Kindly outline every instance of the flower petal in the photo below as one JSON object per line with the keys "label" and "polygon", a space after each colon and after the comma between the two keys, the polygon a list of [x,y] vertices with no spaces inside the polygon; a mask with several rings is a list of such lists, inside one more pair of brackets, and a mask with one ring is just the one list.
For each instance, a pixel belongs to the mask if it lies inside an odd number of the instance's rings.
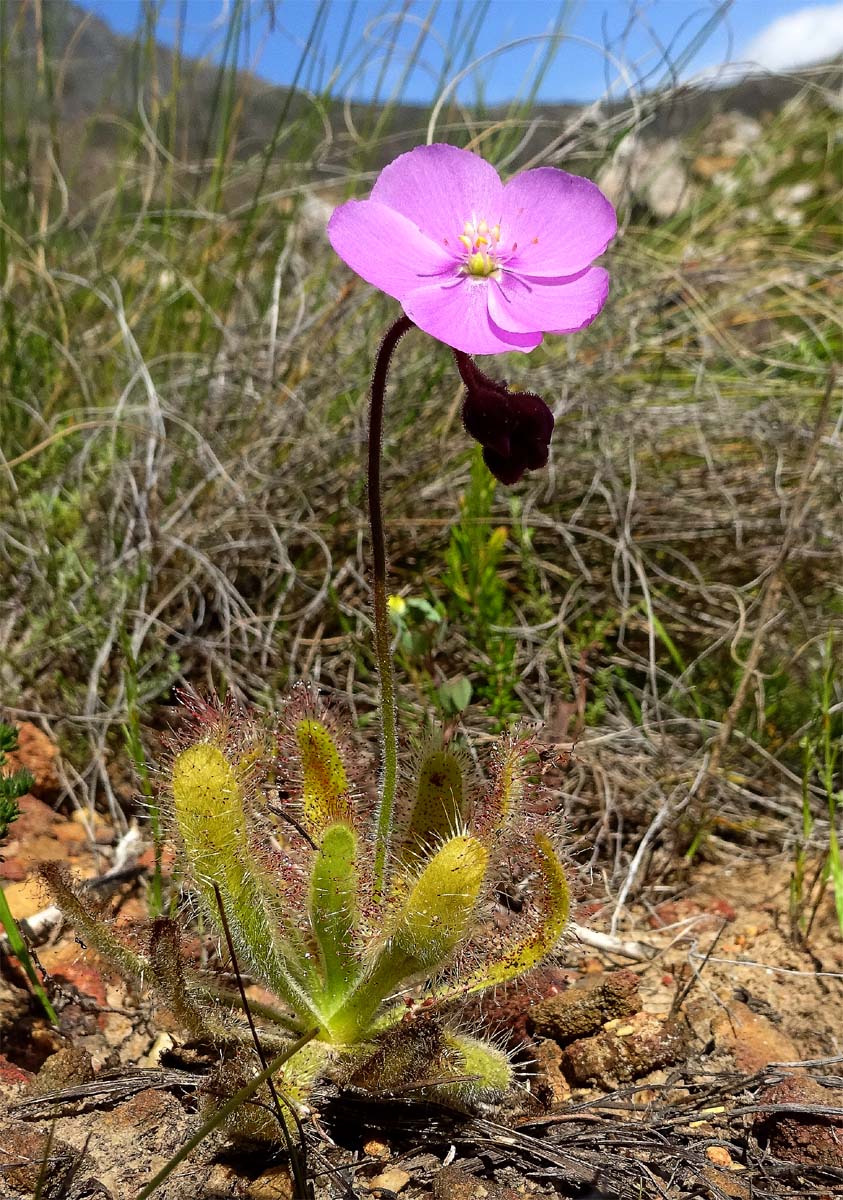
{"label": "flower petal", "polygon": [[549,166],[524,172],[512,178],[504,187],[501,219],[502,237],[508,251],[514,243],[517,247],[506,264],[521,273],[537,277],[557,277],[575,274],[585,268],[604,251],[616,232],[617,222],[614,208],[596,185],[589,180]]}
{"label": "flower petal", "polygon": [[493,226],[499,219],[504,189],[494,167],[474,153],[444,143],[418,147],[401,155],[382,170],[371,192],[371,199],[387,205],[411,220],[416,226],[440,245],[463,257],[463,248],[458,241],[466,222],[474,217],[479,221],[485,219]]}
{"label": "flower petal", "polygon": [[434,283],[418,288],[401,299],[405,312],[421,329],[445,344],[469,354],[492,354],[513,350],[530,351],[541,342],[541,334],[537,332],[508,332],[498,327],[490,317],[488,308],[489,280],[475,280],[462,276],[453,284]]}
{"label": "flower petal", "polygon": [[371,200],[350,200],[336,209],[330,219],[327,232],[332,247],[348,266],[369,283],[400,301],[408,292],[430,282],[431,276],[453,273],[454,263],[447,253],[426,237],[406,218],[391,208]]}
{"label": "flower petal", "polygon": [[590,268],[575,276],[556,280],[528,278],[511,272],[503,272],[500,280],[492,284],[489,293],[488,304],[490,317],[501,329],[513,333],[527,333],[539,330],[544,332],[565,333],[574,332],[590,324],[602,308],[608,295],[609,285],[609,273],[601,268]]}

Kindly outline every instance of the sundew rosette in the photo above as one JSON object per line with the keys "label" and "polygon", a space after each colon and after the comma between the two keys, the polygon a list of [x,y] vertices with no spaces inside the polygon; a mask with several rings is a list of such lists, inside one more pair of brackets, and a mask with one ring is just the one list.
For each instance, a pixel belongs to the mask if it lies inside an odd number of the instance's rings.
{"label": "sundew rosette", "polygon": [[[360,1087],[408,1089],[465,1111],[501,1102],[515,1078],[508,1053],[459,1021],[459,1001],[526,974],[556,950],[568,919],[568,888],[562,861],[549,832],[529,816],[524,794],[535,788],[533,743],[513,737],[502,739],[486,781],[479,779],[469,754],[432,734],[415,747],[403,770],[380,883],[374,868],[377,842],[366,758],[311,688],[298,687],[275,720],[233,706],[193,703],[167,767],[164,797],[180,878],[212,930],[235,952],[239,968],[275,998],[254,1004],[262,1041],[270,1051],[310,1032],[313,1039],[286,1062],[278,1081],[303,1112],[320,1077]],[[83,897],[55,870],[48,878],[56,897],[92,945],[125,973],[150,983],[183,1027],[241,1065],[251,1038],[234,986],[189,968],[180,954],[180,920],[159,918],[131,948],[96,920]],[[532,883],[523,922],[495,935],[496,888],[513,853],[529,865]],[[249,1136],[278,1136],[248,1108],[233,1126]]]}
{"label": "sundew rosette", "polygon": [[396,299],[415,325],[446,345],[467,354],[493,354],[512,350],[531,351],[547,333],[572,333],[590,324],[602,309],[609,291],[609,272],[593,264],[615,236],[617,225],[614,207],[593,182],[553,167],[542,167],[518,173],[504,185],[494,167],[478,155],[443,143],[415,148],[384,167],[367,199],[347,201],[335,210],[328,225],[328,238],[339,257],[366,281]]}

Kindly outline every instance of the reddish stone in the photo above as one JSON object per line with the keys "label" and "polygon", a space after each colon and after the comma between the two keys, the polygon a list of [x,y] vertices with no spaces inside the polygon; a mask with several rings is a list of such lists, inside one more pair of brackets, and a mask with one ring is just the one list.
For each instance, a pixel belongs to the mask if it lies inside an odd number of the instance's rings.
{"label": "reddish stone", "polygon": [[68,1004],[63,1010],[62,1017],[62,1027],[67,1032],[69,1026],[77,1026],[81,1029],[93,1026],[104,1029],[107,1015],[101,1010],[107,1005],[106,983],[100,971],[80,959],[76,962],[63,967],[52,975],[56,983],[73,986],[83,997],[91,997],[95,1002],[96,1013],[87,1012],[87,1005]]}
{"label": "reddish stone", "polygon": [[31,1090],[33,1096],[47,1095],[65,1088],[91,1082],[94,1077],[91,1055],[81,1047],[68,1045],[48,1057],[40,1067]]}
{"label": "reddish stone", "polygon": [[0,1086],[13,1086],[23,1084],[27,1084],[33,1079],[33,1074],[11,1062],[5,1055],[0,1054]]}
{"label": "reddish stone", "polygon": [[17,726],[18,736],[18,749],[7,756],[7,770],[12,771],[22,768],[29,770],[34,777],[34,783],[31,790],[34,796],[47,800],[55,799],[60,790],[60,781],[57,769],[58,749],[44,732],[30,722],[25,722]]}
{"label": "reddish stone", "polygon": [[562,1071],[562,1058],[564,1051],[557,1043],[549,1039],[538,1040],[531,1050],[531,1054],[535,1061],[535,1075],[531,1080],[531,1092],[545,1109],[552,1110],[569,1102],[571,1097],[571,1088]]}
{"label": "reddish stone", "polygon": [[730,1000],[727,1010],[718,1010],[711,1022],[710,1028],[718,1048],[730,1054],[739,1070],[748,1074],[763,1070],[771,1063],[798,1061],[802,1057],[798,1048],[791,1038],[764,1016],[749,1009],[747,1005],[737,1000]]}
{"label": "reddish stone", "polygon": [[19,858],[10,858],[0,863],[0,878],[10,882],[20,882],[26,877],[28,869],[25,863]]}
{"label": "reddish stone", "polygon": [[45,1184],[44,1162],[49,1165],[48,1177],[51,1195],[60,1195],[68,1186],[79,1166],[79,1156],[77,1151],[53,1135],[53,1130],[35,1129],[23,1122],[0,1116],[0,1179],[12,1191],[12,1195],[31,1196]]}
{"label": "reddish stone", "polygon": [[59,819],[54,810],[33,794],[26,794],[18,800],[20,815],[10,827],[10,834],[15,842],[21,841],[25,842],[35,837],[51,835],[55,824]]}
{"label": "reddish stone", "polygon": [[[756,1115],[754,1130],[759,1142],[766,1147],[778,1158],[792,1163],[839,1168],[843,1162],[843,1117],[822,1115],[816,1112],[762,1112]],[[759,1104],[772,1106],[787,1105],[799,1106],[806,1109],[843,1108],[843,1093],[823,1087],[808,1075],[792,1075],[767,1089],[759,1097]]]}
{"label": "reddish stone", "polygon": [[61,821],[56,826],[54,832],[55,837],[67,847],[76,847],[87,845],[88,839],[85,829],[79,825],[71,821]]}

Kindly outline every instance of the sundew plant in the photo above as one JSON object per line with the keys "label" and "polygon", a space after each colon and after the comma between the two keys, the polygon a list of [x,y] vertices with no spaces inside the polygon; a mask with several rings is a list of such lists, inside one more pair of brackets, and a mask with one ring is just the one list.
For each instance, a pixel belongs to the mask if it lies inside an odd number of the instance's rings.
{"label": "sundew plant", "polygon": [[[476,777],[470,755],[434,731],[417,743],[412,770],[401,772],[389,615],[380,444],[387,378],[394,351],[405,335],[424,333],[451,349],[464,390],[463,424],[482,446],[486,467],[507,486],[547,463],[553,416],[538,394],[512,390],[477,367],[471,355],[534,349],[546,334],[580,330],[598,315],[608,294],[608,272],[592,265],[615,234],[615,212],[594,183],[553,168],[530,169],[503,184],[494,168],[476,154],[446,145],[429,145],[402,155],[382,171],[368,199],[341,204],[329,221],[328,236],[338,256],[363,278],[398,301],[403,310],[381,341],[372,377],[367,467],[375,650],[380,686],[381,762],[376,781],[367,779],[364,761],[340,718],[306,682],[294,690],[277,716],[251,712],[230,703],[187,697],[186,731],[172,751],[163,800],[182,870],[207,921],[217,928],[237,963],[276,997],[276,1005],[249,1005],[232,990],[187,971],[181,961],[177,926],[159,917],[142,949],[117,943],[54,868],[47,875],[60,902],[86,938],[130,975],[153,983],[168,1007],[193,1034],[230,1049],[251,1039],[238,1007],[261,1019],[260,1041],[281,1060],[252,1079],[275,1076],[289,1101],[303,1107],[320,1077],[380,1090],[413,1087],[466,1111],[501,1101],[513,1081],[513,1068],[504,1050],[466,1030],[459,1017],[459,1000],[521,977],[555,952],[568,920],[569,892],[557,830],[545,824],[530,736],[515,733],[503,738],[491,756],[487,780]],[[492,918],[497,883],[514,862],[531,877],[530,902],[503,933]],[[262,1109],[249,1104],[231,1118],[241,1133],[272,1133]]]}

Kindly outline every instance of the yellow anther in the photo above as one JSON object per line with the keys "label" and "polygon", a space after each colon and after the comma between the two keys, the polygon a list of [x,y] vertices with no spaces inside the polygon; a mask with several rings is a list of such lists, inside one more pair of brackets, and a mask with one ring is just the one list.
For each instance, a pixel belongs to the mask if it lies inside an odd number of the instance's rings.
{"label": "yellow anther", "polygon": [[478,231],[480,234],[484,234],[488,232],[488,223],[482,219],[478,227]]}
{"label": "yellow anther", "polygon": [[465,234],[459,235],[458,240],[464,245],[466,249],[471,250],[473,245],[472,239]]}
{"label": "yellow anther", "polygon": [[496,224],[491,230],[493,241],[498,242],[500,238],[500,225]]}
{"label": "yellow anther", "polygon": [[477,237],[476,242],[477,245],[489,245],[489,238],[481,235]]}

